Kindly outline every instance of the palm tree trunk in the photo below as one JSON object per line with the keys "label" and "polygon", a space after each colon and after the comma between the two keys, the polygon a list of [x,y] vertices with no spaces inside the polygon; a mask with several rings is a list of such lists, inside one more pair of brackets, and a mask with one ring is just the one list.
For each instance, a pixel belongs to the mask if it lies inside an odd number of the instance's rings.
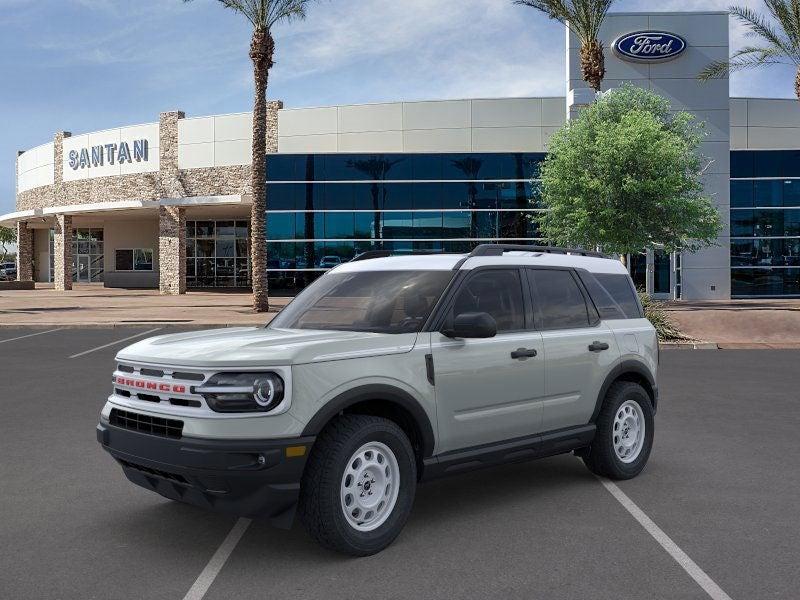
{"label": "palm tree trunk", "polygon": [[602,44],[597,40],[593,40],[582,44],[580,51],[580,59],[582,78],[588,83],[591,88],[597,92],[601,91],[601,84],[605,75],[604,56]]}
{"label": "palm tree trunk", "polygon": [[795,90],[796,96],[800,101],[800,68],[798,68],[795,80]]}
{"label": "palm tree trunk", "polygon": [[251,41],[250,56],[253,62],[255,91],[253,115],[252,164],[251,249],[251,260],[253,299],[253,307],[256,312],[263,312],[269,310],[265,219],[266,211],[266,93],[274,49],[274,42],[269,31],[255,29]]}

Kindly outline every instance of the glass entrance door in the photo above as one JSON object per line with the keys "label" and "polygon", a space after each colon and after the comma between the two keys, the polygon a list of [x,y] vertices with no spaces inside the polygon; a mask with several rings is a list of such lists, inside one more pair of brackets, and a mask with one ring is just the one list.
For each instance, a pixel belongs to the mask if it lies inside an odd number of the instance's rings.
{"label": "glass entrance door", "polygon": [[663,250],[658,249],[653,252],[654,265],[653,263],[653,296],[657,298],[669,298],[671,295],[671,255]]}
{"label": "glass entrance door", "polygon": [[77,258],[77,267],[76,280],[79,282],[90,282],[90,272],[89,265],[90,263],[88,255],[79,255]]}

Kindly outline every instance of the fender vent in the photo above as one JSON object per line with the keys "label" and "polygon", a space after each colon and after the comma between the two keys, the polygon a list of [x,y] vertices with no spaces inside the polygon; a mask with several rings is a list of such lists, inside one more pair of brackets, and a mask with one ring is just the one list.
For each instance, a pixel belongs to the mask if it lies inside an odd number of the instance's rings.
{"label": "fender vent", "polygon": [[118,409],[112,409],[109,417],[109,421],[111,425],[138,432],[156,436],[178,439],[182,436],[183,421],[151,416]]}

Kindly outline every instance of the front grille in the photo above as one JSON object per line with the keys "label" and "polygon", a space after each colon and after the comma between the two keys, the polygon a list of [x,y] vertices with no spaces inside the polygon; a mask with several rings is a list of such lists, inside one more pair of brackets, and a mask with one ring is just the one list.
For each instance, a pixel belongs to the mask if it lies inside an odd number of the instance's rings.
{"label": "front grille", "polygon": [[146,474],[153,475],[179,483],[188,484],[188,482],[185,477],[181,475],[160,470],[133,463],[122,459],[118,459],[123,466],[129,468],[139,471]]}
{"label": "front grille", "polygon": [[111,411],[109,419],[110,424],[119,427],[139,432],[157,436],[177,439],[181,437],[184,423],[180,420],[168,419],[146,415],[114,408]]}

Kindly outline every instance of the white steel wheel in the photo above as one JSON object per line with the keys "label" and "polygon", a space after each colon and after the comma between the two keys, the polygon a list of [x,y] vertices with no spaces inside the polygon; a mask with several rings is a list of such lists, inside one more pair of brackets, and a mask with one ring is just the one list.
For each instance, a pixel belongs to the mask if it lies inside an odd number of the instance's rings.
{"label": "white steel wheel", "polygon": [[378,442],[368,442],[355,451],[347,463],[340,485],[340,498],[342,510],[349,525],[359,531],[365,532],[374,530],[381,526],[390,516],[397,500],[400,486],[400,471],[397,459],[391,449],[385,444]]}
{"label": "white steel wheel", "polygon": [[615,454],[619,460],[626,464],[634,462],[638,457],[644,445],[646,430],[644,414],[639,404],[632,400],[627,400],[619,406],[614,416],[612,441]]}

